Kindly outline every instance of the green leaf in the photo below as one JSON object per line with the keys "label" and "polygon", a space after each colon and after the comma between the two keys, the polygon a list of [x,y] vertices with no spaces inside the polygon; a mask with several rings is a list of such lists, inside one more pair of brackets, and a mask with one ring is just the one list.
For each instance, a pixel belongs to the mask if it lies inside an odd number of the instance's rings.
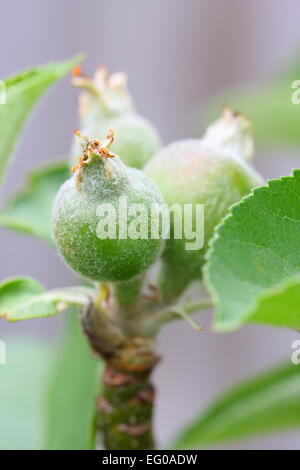
{"label": "green leaf", "polygon": [[209,107],[209,115],[214,116],[219,114],[220,106],[225,103],[234,109],[241,111],[250,118],[253,123],[255,140],[257,142],[274,146],[283,145],[298,146],[300,143],[300,135],[299,131],[300,121],[300,105],[293,104],[292,99],[292,94],[296,91],[292,87],[292,82],[299,76],[295,75],[291,78],[287,77],[277,79],[257,85],[246,85],[226,90],[212,98]]}
{"label": "green leaf", "polygon": [[79,286],[53,290],[48,292],[35,280],[28,278],[15,278],[4,281],[0,286],[0,318],[4,318],[9,321],[16,321],[28,319],[38,318],[55,315],[65,310],[70,306],[86,306],[93,294],[93,289],[86,287]]}
{"label": "green leaf", "polygon": [[74,312],[70,312],[66,317],[64,332],[59,341],[51,345],[47,342],[30,337],[30,341],[21,340],[16,338],[6,337],[2,334],[1,339],[6,341],[6,365],[0,364],[0,450],[13,450],[29,449],[38,450],[43,448],[56,449],[84,449],[93,447],[94,439],[94,431],[93,426],[96,395],[99,391],[102,363],[91,356],[84,336],[80,330],[78,321]]}
{"label": "green leaf", "polygon": [[82,56],[78,56],[68,61],[54,63],[39,67],[36,67],[4,80],[6,99],[6,104],[0,104],[0,183],[3,178],[4,173],[18,136],[24,125],[30,111],[38,100],[48,88],[51,85],[57,80],[64,76],[71,68],[82,60]]}
{"label": "green leaf", "polygon": [[29,341],[8,337],[1,333],[1,339],[5,340],[6,348],[6,365],[0,365],[0,450],[27,450],[31,449],[35,450],[41,448],[41,438],[44,428],[44,400],[46,389],[48,373],[52,358],[50,346],[47,343],[39,341],[31,337]]}
{"label": "green leaf", "polygon": [[[273,78],[253,84],[246,84],[231,87],[215,95],[210,101],[208,107],[211,115],[219,114],[220,104],[226,104],[241,111],[250,117],[254,124],[255,140],[260,143],[272,145],[294,145],[298,146],[300,142],[300,136],[298,130],[300,119],[300,105],[293,104],[292,99],[292,94],[300,87],[292,88],[294,81],[300,78],[300,65],[297,53],[293,59],[289,61],[277,72]],[[297,91],[297,97],[300,95]]]}
{"label": "green leaf", "polygon": [[196,448],[213,445],[231,440],[235,440],[248,437],[253,435],[285,430],[300,427],[300,367],[290,364],[259,376],[236,387],[217,400],[185,430],[181,434],[172,447],[177,449]]}
{"label": "green leaf", "polygon": [[25,188],[12,198],[6,206],[0,213],[0,225],[10,229],[15,230],[41,238],[50,243],[53,243],[51,222],[52,208],[55,196],[60,187],[69,175],[69,167],[66,161],[53,163],[33,172],[29,177]]}
{"label": "green leaf", "polygon": [[82,450],[94,448],[95,440],[95,415],[96,397],[99,392],[100,378],[102,371],[102,363],[91,355],[87,342],[79,326],[79,322],[74,315],[70,315],[68,322],[68,332],[57,351],[54,370],[48,392],[47,405],[47,415],[46,448],[52,450]]}
{"label": "green leaf", "polygon": [[255,188],[254,193],[232,208],[231,213],[217,229],[208,254],[208,262],[205,268],[205,282],[217,306],[215,328],[220,331],[228,331],[239,327],[246,322],[255,322],[300,329],[300,170],[295,170],[292,176],[270,181],[267,187]]}

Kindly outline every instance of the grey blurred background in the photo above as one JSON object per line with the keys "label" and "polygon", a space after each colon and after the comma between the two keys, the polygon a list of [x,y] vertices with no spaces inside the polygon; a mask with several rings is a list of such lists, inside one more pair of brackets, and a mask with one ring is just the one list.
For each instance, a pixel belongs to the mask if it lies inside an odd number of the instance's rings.
{"label": "grey blurred background", "polygon": [[[165,143],[175,139],[200,135],[201,130],[196,128],[196,117],[203,103],[211,93],[222,90],[225,86],[272,77],[276,69],[300,49],[300,2],[295,0],[152,0],[109,0],[11,0],[1,4],[1,45],[0,78],[4,77],[29,66],[69,57],[82,50],[88,57],[83,67],[90,74],[98,64],[106,64],[110,71],[124,70],[129,76],[129,87],[139,111],[153,121],[159,129]],[[182,322],[167,326],[159,336],[158,346],[164,358],[155,375],[155,381],[159,384],[156,414],[156,429],[162,446],[191,418],[228,386],[291,355],[291,342],[297,338],[296,333],[285,330],[252,326],[231,334],[215,335],[210,332],[210,314],[202,314],[198,320],[207,326],[205,332],[198,333]],[[77,124],[77,91],[71,88],[66,78],[49,92],[26,128],[10,169],[3,197],[8,197],[21,183],[26,173],[38,164],[68,152],[73,127]],[[0,279],[16,275],[32,275],[50,288],[74,283],[74,278],[52,250],[39,241],[0,229]],[[56,337],[60,329],[61,319],[53,318],[20,324],[7,325],[1,322],[1,338],[9,341],[10,335],[39,335],[49,341]],[[281,435],[254,439],[226,447],[237,449],[300,449],[300,431]],[[282,158],[270,160],[269,155],[262,153],[256,159],[257,166],[267,178],[290,173],[291,168],[299,165],[298,155],[285,151]]]}

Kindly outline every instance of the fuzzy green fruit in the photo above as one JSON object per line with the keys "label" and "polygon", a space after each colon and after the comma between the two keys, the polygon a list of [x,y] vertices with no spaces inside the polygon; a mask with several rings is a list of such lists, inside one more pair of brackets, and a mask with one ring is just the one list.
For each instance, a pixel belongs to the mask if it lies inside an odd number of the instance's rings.
{"label": "fuzzy green fruit", "polygon": [[[133,239],[125,235],[120,235],[120,227],[127,218],[126,229],[136,220],[132,214],[127,216],[127,211],[119,202],[125,198],[128,208],[135,204],[142,204],[148,211],[147,228],[151,223],[150,207],[155,203],[159,208],[163,202],[160,192],[143,172],[125,166],[117,156],[108,151],[108,146],[113,142],[113,134],[108,135],[107,140],[103,142],[88,139],[77,132],[84,152],[83,156],[73,170],[74,174],[62,187],[58,193],[54,207],[53,224],[55,241],[60,254],[71,268],[85,277],[93,280],[111,282],[128,280],[143,272],[154,262],[161,252],[162,242],[160,234],[156,239],[151,238],[148,228],[146,238]],[[107,210],[112,208],[116,212],[107,216],[108,230],[109,234],[107,238],[98,235],[100,218],[99,207]]]}
{"label": "fuzzy green fruit", "polygon": [[[127,165],[136,168],[141,169],[145,164],[157,151],[161,146],[159,137],[157,132],[150,122],[136,113],[134,109],[130,98],[126,89],[126,78],[124,74],[118,73],[108,77],[106,70],[101,66],[97,71],[93,80],[87,77],[79,75],[74,76],[72,81],[74,85],[85,89],[80,98],[80,106],[79,110],[80,118],[80,128],[83,134],[89,135],[98,138],[104,135],[110,128],[114,130],[118,138],[112,145],[111,150],[122,157],[122,161]],[[78,161],[78,146],[74,141],[71,152],[71,164],[72,166]]]}
{"label": "fuzzy green fruit", "polygon": [[[191,280],[201,278],[201,270],[204,260],[204,256],[215,227],[227,213],[230,206],[249,193],[253,187],[262,184],[262,179],[246,161],[251,157],[253,150],[253,143],[250,123],[245,117],[226,108],[223,117],[211,125],[202,139],[192,139],[175,142],[162,149],[145,167],[145,171],[159,187],[168,205],[179,203],[180,205],[191,204],[195,207],[197,203],[204,205],[204,243],[203,248],[197,251],[186,251],[186,239],[171,239],[167,242],[165,251],[163,256],[165,264],[163,271],[164,282],[176,283],[179,293]],[[175,273],[179,274],[174,282]],[[169,288],[173,291],[173,287],[169,284]]]}

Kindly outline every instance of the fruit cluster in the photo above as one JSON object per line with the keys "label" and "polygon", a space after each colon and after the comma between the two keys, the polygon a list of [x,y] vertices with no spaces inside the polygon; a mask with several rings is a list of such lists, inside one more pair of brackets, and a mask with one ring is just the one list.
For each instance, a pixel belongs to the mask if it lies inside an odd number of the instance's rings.
{"label": "fruit cluster", "polygon": [[[55,203],[53,222],[55,239],[59,251],[69,266],[84,277],[92,280],[110,282],[127,281],[143,273],[160,257],[162,262],[159,275],[158,286],[163,296],[169,301],[180,294],[192,281],[200,278],[205,254],[215,228],[228,212],[229,208],[263,181],[250,162],[253,153],[252,124],[241,114],[225,108],[221,117],[209,127],[201,139],[180,140],[161,148],[157,131],[148,121],[137,114],[126,89],[126,81],[123,74],[114,74],[110,78],[104,68],[100,68],[92,80],[77,70],[73,78],[74,85],[83,88],[80,104],[80,131],[75,131],[82,153],[78,155],[78,143],[73,143],[70,161],[74,173],[60,190]],[[176,238],[171,217],[170,236],[164,241],[163,231],[159,228],[158,237],[151,236],[151,211],[153,206],[161,208],[166,204],[169,208],[174,204],[204,205],[204,243],[200,250],[194,251],[186,250],[186,237]],[[126,198],[128,205],[141,205],[147,209],[147,236],[125,237],[99,237],[97,226],[99,219],[99,205],[108,204],[117,210],[121,198]],[[125,215],[119,208],[116,217],[107,220],[115,229],[119,229]],[[126,223],[133,224],[130,216]]]}

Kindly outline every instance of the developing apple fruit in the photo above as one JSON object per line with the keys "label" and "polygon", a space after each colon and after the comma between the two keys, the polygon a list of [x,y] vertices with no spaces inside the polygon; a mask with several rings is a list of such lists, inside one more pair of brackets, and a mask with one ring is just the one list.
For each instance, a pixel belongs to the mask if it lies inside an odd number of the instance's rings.
{"label": "developing apple fruit", "polygon": [[225,108],[222,117],[209,126],[202,139],[195,139],[181,140],[168,145],[158,152],[148,163],[145,168],[145,172],[159,187],[168,205],[179,204],[183,207],[186,204],[192,204],[193,208],[199,204],[203,205],[204,211],[204,240],[203,247],[196,251],[186,249],[187,238],[175,239],[171,232],[171,239],[166,243],[166,247],[163,255],[164,263],[162,275],[162,282],[166,297],[179,294],[190,281],[201,277],[201,270],[209,241],[213,234],[214,229],[228,212],[229,208],[250,192],[252,188],[262,184],[262,178],[247,161],[251,159],[253,152],[252,126],[249,120],[241,114]]}
{"label": "developing apple fruit", "polygon": [[[136,113],[131,99],[128,93],[126,85],[126,76],[122,73],[116,73],[109,76],[104,67],[99,67],[92,79],[81,74],[81,69],[76,68],[72,80],[73,85],[83,89],[79,103],[80,129],[83,134],[93,136],[99,138],[106,134],[107,129],[113,129],[118,137],[111,147],[111,151],[121,156],[123,162],[127,165],[136,168],[141,169],[145,164],[157,151],[161,146],[160,139],[156,130],[150,122]],[[74,142],[71,151],[71,167],[78,161],[78,147],[76,142]]]}
{"label": "developing apple fruit", "polygon": [[[161,252],[163,242],[159,232],[156,239],[150,235],[151,228],[152,206],[157,207],[159,211],[163,201],[160,191],[142,171],[131,168],[123,164],[120,158],[108,150],[114,139],[112,131],[104,141],[92,140],[76,131],[82,149],[83,155],[73,169],[73,176],[63,184],[56,198],[54,206],[53,223],[54,237],[58,250],[66,262],[74,271],[91,280],[113,282],[131,279],[144,271],[154,262]],[[134,214],[129,214],[130,208],[134,208],[136,204],[141,205],[147,210],[145,218],[138,222]],[[139,232],[141,228],[147,231],[141,239]],[[134,229],[139,222],[145,225],[137,228],[137,235]]]}

